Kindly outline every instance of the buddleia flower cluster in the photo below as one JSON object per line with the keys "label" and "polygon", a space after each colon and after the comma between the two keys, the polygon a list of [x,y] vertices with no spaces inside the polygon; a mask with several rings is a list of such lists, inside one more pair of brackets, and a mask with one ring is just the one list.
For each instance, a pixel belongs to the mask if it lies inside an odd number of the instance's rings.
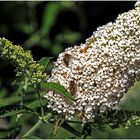
{"label": "buddleia flower cluster", "polygon": [[45,73],[42,73],[42,69],[44,69],[44,67],[36,62],[37,61],[34,61],[32,56],[30,52],[28,51],[24,51],[24,49],[20,46],[11,44],[13,43],[4,38],[0,38],[0,54],[1,58],[8,60],[14,64],[17,68],[17,76],[21,77],[20,76],[22,75],[27,76],[29,77],[31,82],[33,85],[37,85],[39,83],[43,80],[45,80],[47,76],[46,75]]}
{"label": "buddleia flower cluster", "polygon": [[83,121],[87,121],[94,118],[98,112],[104,112],[108,109],[114,108],[119,104],[120,100],[123,96],[134,83],[136,81],[140,79],[140,2],[137,2],[134,9],[119,15],[116,20],[105,25],[97,28],[97,29],[90,38],[87,39],[85,43],[78,46],[71,47],[67,48],[64,52],[60,54],[57,60],[54,65],[54,69],[52,71],[51,76],[48,80],[48,82],[53,82],[58,83],[62,85],[75,97],[76,101],[69,102],[62,96],[56,92],[50,90],[44,97],[48,99],[48,107],[60,114],[64,115],[66,119],[72,119],[75,115],[80,117]]}

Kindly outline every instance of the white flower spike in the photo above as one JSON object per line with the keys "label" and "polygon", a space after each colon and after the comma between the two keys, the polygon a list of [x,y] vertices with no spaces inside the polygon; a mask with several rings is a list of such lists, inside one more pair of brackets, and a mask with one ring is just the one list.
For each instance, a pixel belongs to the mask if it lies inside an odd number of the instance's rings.
{"label": "white flower spike", "polygon": [[48,81],[53,82],[59,83],[65,87],[77,100],[70,103],[62,96],[55,92],[49,91],[44,97],[48,99],[48,107],[57,112],[64,114],[66,119],[72,119],[73,115],[78,115],[83,121],[87,121],[93,118],[97,112],[102,112],[109,108],[112,108],[118,105],[121,98],[134,83],[135,81],[140,79],[140,2],[137,2],[134,9],[119,15],[114,23],[111,22],[103,26],[97,28],[97,29],[90,38],[86,40],[86,43],[81,45],[68,48],[64,52],[60,54],[56,62],[50,78]]}

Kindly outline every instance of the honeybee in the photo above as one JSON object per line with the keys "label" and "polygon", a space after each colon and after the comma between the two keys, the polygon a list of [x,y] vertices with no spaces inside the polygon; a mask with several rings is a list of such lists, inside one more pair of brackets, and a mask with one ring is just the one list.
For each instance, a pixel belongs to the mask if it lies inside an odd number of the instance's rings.
{"label": "honeybee", "polygon": [[84,48],[80,49],[80,53],[86,53],[89,48],[90,48],[92,47],[87,44]]}
{"label": "honeybee", "polygon": [[72,96],[75,95],[75,94],[77,90],[76,83],[74,81],[70,81],[69,84],[69,89]]}
{"label": "honeybee", "polygon": [[63,60],[66,66],[68,67],[69,66],[69,62],[72,56],[70,54],[66,53],[63,58]]}

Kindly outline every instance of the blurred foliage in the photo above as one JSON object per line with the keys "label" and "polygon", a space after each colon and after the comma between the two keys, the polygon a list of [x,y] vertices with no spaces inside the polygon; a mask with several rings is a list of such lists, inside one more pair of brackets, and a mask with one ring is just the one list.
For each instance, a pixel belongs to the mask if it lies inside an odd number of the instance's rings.
{"label": "blurred foliage", "polygon": [[[76,44],[83,43],[86,38],[88,38],[97,27],[115,19],[118,14],[126,11],[132,8],[135,2],[108,2],[110,3],[102,2],[79,2],[73,1],[63,2],[65,1],[56,2],[28,1],[18,1],[14,2],[0,2],[0,36],[5,37],[14,42],[14,44],[21,44],[25,49],[29,49],[32,51],[34,58],[40,63],[46,67],[45,71],[50,74],[53,64],[57,57],[66,47],[73,46]],[[7,61],[0,60],[0,105],[1,109],[0,114],[0,138],[21,138],[38,120],[38,114],[40,114],[40,103],[33,87],[28,87],[26,91],[21,94],[21,89],[26,86],[24,82],[17,86],[14,85],[15,74],[13,66]],[[140,138],[140,132],[139,134],[140,127],[132,123],[128,129],[126,129],[122,126],[119,128],[111,128],[111,126],[105,124],[99,128],[92,123],[83,126],[78,118],[76,118],[72,121],[68,122],[62,122],[61,126],[57,125],[53,119],[48,121],[49,117],[47,118],[43,118],[44,123],[41,123],[39,128],[35,130],[29,138],[66,138]],[[121,102],[120,107],[122,109],[132,111],[140,111],[140,82],[137,82],[128,92]],[[41,103],[45,111],[50,112],[46,107],[47,102],[46,99],[41,99]],[[51,134],[54,129],[56,125],[55,131],[58,133],[51,135]],[[21,104],[21,100],[24,100],[23,104]],[[47,61],[44,57],[47,56]],[[39,62],[41,58],[43,59]]]}

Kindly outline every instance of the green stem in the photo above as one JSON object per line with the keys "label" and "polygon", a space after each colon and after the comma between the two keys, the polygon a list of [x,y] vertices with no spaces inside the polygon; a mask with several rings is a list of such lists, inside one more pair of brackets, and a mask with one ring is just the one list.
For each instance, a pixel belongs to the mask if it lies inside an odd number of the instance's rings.
{"label": "green stem", "polygon": [[[39,99],[40,104],[41,108],[41,116],[43,117],[44,116],[44,112],[43,105],[41,101],[41,98],[38,88],[35,87],[36,92]],[[28,76],[28,72],[25,71],[25,73],[29,79],[31,84],[33,85],[33,82],[32,84],[31,79],[29,75]]]}
{"label": "green stem", "polygon": [[32,135],[41,125],[43,123],[42,119],[44,119],[46,123],[52,116],[51,112],[50,114],[49,112],[48,114],[38,120],[38,122],[25,134],[24,134],[22,138],[28,137]]}
{"label": "green stem", "polygon": [[42,122],[43,121],[39,120],[38,121],[26,134],[22,137],[24,138],[30,136],[41,126]]}
{"label": "green stem", "polygon": [[40,94],[38,88],[35,88],[38,96],[41,108],[41,116],[43,117],[44,116],[44,112],[43,105],[42,103]]}
{"label": "green stem", "polygon": [[[23,105],[23,100],[25,92],[25,90],[23,90],[23,87],[20,94],[21,94],[20,97],[21,95],[20,105]],[[23,113],[19,113],[21,114],[17,114],[16,119],[16,126],[18,126],[19,122],[20,119]]]}

